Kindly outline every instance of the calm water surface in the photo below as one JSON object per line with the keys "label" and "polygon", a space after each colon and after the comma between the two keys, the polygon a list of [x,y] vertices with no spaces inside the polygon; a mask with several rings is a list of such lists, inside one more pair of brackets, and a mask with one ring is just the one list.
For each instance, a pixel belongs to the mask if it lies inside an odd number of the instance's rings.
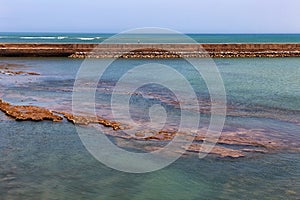
{"label": "calm water surface", "polygon": [[[58,123],[46,122],[17,122],[0,113],[0,199],[300,199],[300,152],[282,151],[270,154],[257,154],[236,159],[226,158],[221,158],[211,155],[203,159],[199,159],[196,154],[187,154],[166,168],[152,173],[144,174],[129,174],[113,170],[100,163],[90,155],[81,142],[74,126],[66,122]],[[224,129],[233,131],[239,128],[248,129],[262,129],[272,137],[276,137],[292,141],[296,147],[300,147],[300,58],[249,58],[245,59],[214,59],[222,75],[226,90],[229,110]],[[14,76],[0,75],[0,90],[1,98],[12,103],[20,105],[35,105],[58,109],[69,109],[75,76],[83,60],[59,58],[0,58],[0,66],[10,64],[9,69],[39,72],[40,76],[28,76],[24,75]],[[106,112],[110,98],[109,92],[103,92],[111,89],[120,76],[133,67],[150,61],[150,60],[117,60],[101,80],[96,96],[96,101],[99,106],[99,112]],[[199,98],[206,102],[209,97],[207,89],[203,81],[182,60],[172,59],[151,61],[172,66],[190,79]],[[137,110],[134,114],[137,118],[147,118],[144,113],[148,105],[157,100],[150,98],[145,100],[138,96],[133,101]],[[134,144],[124,147],[135,152],[134,142],[123,139],[110,137],[117,144]],[[176,108],[169,106],[167,110],[171,113],[177,113]],[[161,98],[167,97],[168,93],[163,94],[158,92],[157,96]],[[203,127],[207,122],[208,116],[203,115]],[[166,78],[173,79],[166,74]]]}

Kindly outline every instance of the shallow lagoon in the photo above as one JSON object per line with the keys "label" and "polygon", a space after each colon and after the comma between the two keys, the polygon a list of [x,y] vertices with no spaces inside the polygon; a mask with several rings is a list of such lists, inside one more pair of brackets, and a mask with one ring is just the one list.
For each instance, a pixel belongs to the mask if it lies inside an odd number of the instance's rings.
{"label": "shallow lagoon", "polygon": [[[196,154],[190,153],[185,155],[168,167],[153,173],[143,174],[129,174],[113,170],[100,163],[90,155],[81,142],[74,125],[66,122],[58,123],[46,122],[17,122],[0,113],[1,138],[0,143],[0,192],[2,199],[131,199],[294,199],[300,198],[300,160],[299,151],[281,150],[277,152],[264,154],[255,154],[241,158],[219,158],[213,154],[203,159],[199,159]],[[286,140],[286,144],[293,143],[295,148],[300,147],[300,114],[300,58],[252,58],[250,59],[216,59],[215,61],[222,75],[226,88],[229,111],[224,130],[233,131],[239,128],[250,130],[255,129],[263,129],[268,136],[282,140]],[[14,104],[35,105],[58,109],[70,109],[72,90],[75,76],[82,60],[58,58],[1,58],[0,65],[17,64],[9,67],[21,70],[39,72],[41,76],[14,76],[0,75],[1,98]],[[109,101],[109,94],[100,91],[110,90],[113,86],[112,82],[117,79],[122,71],[126,71],[133,65],[141,64],[149,62],[148,60],[119,60],[103,80],[97,94],[97,102],[101,107],[98,112],[105,112]],[[193,74],[185,68],[180,60],[173,59],[159,61],[179,69],[193,80],[194,87],[199,89],[197,95],[205,100],[209,97],[205,86],[201,80],[193,79]],[[135,152],[134,142],[123,139],[111,137],[112,141]],[[154,100],[149,98],[146,102],[137,100],[137,105],[142,109],[135,112],[135,116],[145,117],[143,105]],[[207,122],[207,117],[203,114],[203,127]],[[169,112],[175,112],[171,106]]]}

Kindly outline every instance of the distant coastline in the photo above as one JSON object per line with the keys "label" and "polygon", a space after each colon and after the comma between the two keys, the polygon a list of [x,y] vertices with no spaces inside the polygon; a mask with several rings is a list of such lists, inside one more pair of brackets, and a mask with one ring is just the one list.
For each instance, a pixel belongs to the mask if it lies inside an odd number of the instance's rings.
{"label": "distant coastline", "polygon": [[166,43],[158,44],[112,44],[72,43],[74,44],[62,43],[58,44],[52,43],[47,44],[39,43],[0,43],[0,57],[60,57],[83,58],[91,57],[94,58],[177,58],[182,57],[186,58],[209,57],[220,58],[243,57],[300,57],[300,43],[251,43],[206,44],[164,44]]}

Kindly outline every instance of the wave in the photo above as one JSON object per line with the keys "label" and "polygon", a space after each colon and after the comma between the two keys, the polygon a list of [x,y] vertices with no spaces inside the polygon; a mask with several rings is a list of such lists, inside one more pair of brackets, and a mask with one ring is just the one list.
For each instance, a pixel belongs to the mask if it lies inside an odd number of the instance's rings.
{"label": "wave", "polygon": [[23,36],[19,38],[22,39],[56,39],[56,37],[43,37],[31,36],[33,37],[29,36]]}
{"label": "wave", "polygon": [[101,37],[78,37],[73,39],[76,39],[86,41],[96,40],[100,40],[103,38]]}
{"label": "wave", "polygon": [[52,36],[23,36],[19,38],[21,39],[32,40],[36,39],[49,40],[53,40],[58,39],[60,40],[68,38],[69,37],[64,36],[60,36],[56,37]]}
{"label": "wave", "polygon": [[92,37],[81,37],[76,39],[83,40],[95,40],[95,38],[94,37],[90,38]]}
{"label": "wave", "polygon": [[56,38],[60,40],[61,40],[69,38],[66,36],[60,36]]}
{"label": "wave", "polygon": [[95,37],[87,36],[88,37],[82,36],[84,37],[62,36],[14,36],[0,35],[0,40],[3,39],[10,39],[23,41],[26,40],[52,40],[50,41],[57,40],[61,40],[59,41],[66,40],[75,40],[88,41],[97,40],[101,40],[104,38],[99,36]]}

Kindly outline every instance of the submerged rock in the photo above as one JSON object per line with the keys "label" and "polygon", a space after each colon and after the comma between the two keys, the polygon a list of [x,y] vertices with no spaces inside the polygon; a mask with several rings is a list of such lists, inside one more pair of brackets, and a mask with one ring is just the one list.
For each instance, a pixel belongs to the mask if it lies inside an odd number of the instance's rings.
{"label": "submerged rock", "polygon": [[57,122],[62,121],[62,117],[58,115],[56,115],[51,111],[47,109],[41,107],[35,106],[15,106],[3,101],[0,98],[0,110],[4,112],[7,115],[17,120],[24,121],[29,120],[34,121],[51,120],[55,122]]}
{"label": "submerged rock", "polygon": [[[155,130],[150,128],[142,127],[142,129],[136,129],[131,126],[122,124],[119,122],[106,119],[100,116],[77,115],[67,112],[56,111],[37,106],[23,106],[13,105],[0,99],[0,110],[4,112],[6,115],[18,120],[24,121],[28,120],[35,121],[50,120],[54,122],[61,122],[64,118],[76,125],[99,124],[112,129],[105,130],[104,134],[121,138],[149,142],[153,141],[153,143],[159,145],[161,141],[169,142],[173,140],[176,135],[189,141],[193,141],[197,142],[189,146],[183,146],[182,148],[190,152],[202,152],[201,145],[204,141],[209,142],[210,138],[206,136],[208,130],[204,129],[201,129],[193,131],[187,129],[179,132],[173,127],[166,127],[162,130]],[[236,158],[243,157],[251,153],[258,153],[262,154],[275,152],[281,149],[288,149],[295,152],[299,152],[299,148],[292,146],[275,138],[268,137],[263,130],[259,130],[255,129],[251,130],[241,129],[233,131],[223,131],[221,136],[216,142],[216,146],[213,147],[209,154],[215,154],[220,157],[227,157]],[[129,129],[132,134],[128,134],[124,129]],[[152,145],[152,148],[156,148],[156,145]]]}
{"label": "submerged rock", "polygon": [[9,75],[13,76],[14,75],[32,75],[36,76],[41,74],[34,72],[17,71],[5,70],[1,70],[3,71],[0,71],[0,74]]}
{"label": "submerged rock", "polygon": [[[114,130],[120,130],[124,129],[119,122],[111,121],[98,116],[97,117],[83,116],[77,116],[66,112],[52,111],[48,110],[48,109],[37,106],[18,106],[12,105],[0,99],[0,110],[4,112],[7,115],[15,119],[15,120],[24,121],[37,121],[50,120],[54,122],[58,122],[62,121],[64,116],[69,122],[71,122],[74,124],[83,125],[87,125],[91,123],[97,123],[102,125],[106,127],[110,127]],[[63,115],[63,117],[61,116],[59,115]]]}
{"label": "submerged rock", "polygon": [[75,115],[65,112],[56,112],[62,114],[68,121],[73,123],[74,124],[83,125],[87,125],[91,123],[98,123],[106,127],[110,127],[114,129],[112,130],[119,130],[124,129],[120,126],[122,125],[118,122],[108,120],[98,116],[97,117],[87,116],[83,116]]}
{"label": "submerged rock", "polygon": [[[243,157],[245,156],[241,150],[236,150],[219,146],[214,146],[210,152],[207,153],[213,154],[215,154],[222,158],[227,157],[236,158]],[[187,147],[184,148],[188,151],[195,152],[205,153],[207,152],[202,151],[201,146],[203,145],[199,144],[195,144],[195,143]]]}

